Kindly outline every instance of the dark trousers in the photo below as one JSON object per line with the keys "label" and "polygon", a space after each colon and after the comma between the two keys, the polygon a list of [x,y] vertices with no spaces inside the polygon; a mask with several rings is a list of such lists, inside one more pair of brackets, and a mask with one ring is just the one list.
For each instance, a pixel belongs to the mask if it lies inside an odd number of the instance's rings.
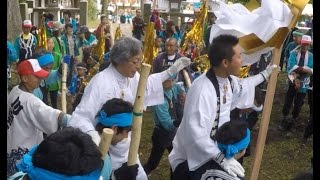
{"label": "dark trousers", "polygon": [[283,116],[288,116],[290,110],[293,102],[294,102],[294,107],[292,113],[292,117],[293,119],[297,118],[299,114],[304,103],[304,99],[306,95],[306,93],[301,93],[296,90],[293,85],[289,85],[289,88],[286,94],[285,101],[283,108],[283,112],[282,110]]}
{"label": "dark trousers", "polygon": [[43,100],[42,100],[47,106],[48,104],[48,89],[45,87],[40,87],[40,89],[43,95]]}
{"label": "dark trousers", "polygon": [[308,102],[310,110],[309,119],[308,125],[306,127],[304,133],[304,138],[309,138],[313,133],[313,92],[312,90],[308,90]]}
{"label": "dark trousers", "polygon": [[54,91],[49,91],[50,95],[51,106],[56,109],[57,109],[57,103],[58,97],[57,99],[58,94],[58,90]]}
{"label": "dark trousers", "polygon": [[171,173],[171,180],[190,180],[189,174],[189,170],[187,161],[183,161],[185,162],[179,164],[175,169],[175,171]]}
{"label": "dark trousers", "polygon": [[157,167],[162,157],[165,150],[168,150],[169,154],[170,153],[173,147],[172,146],[172,141],[175,135],[175,130],[174,130],[171,132],[167,131],[163,129],[158,128],[154,128],[153,134],[152,137],[152,148],[151,153],[147,162],[143,167],[146,173],[147,174],[148,174]]}

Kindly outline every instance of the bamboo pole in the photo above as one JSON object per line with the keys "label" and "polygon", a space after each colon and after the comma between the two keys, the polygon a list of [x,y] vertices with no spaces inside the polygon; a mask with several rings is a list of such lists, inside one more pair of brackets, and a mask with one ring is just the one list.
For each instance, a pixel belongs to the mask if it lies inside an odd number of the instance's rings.
{"label": "bamboo pole", "polygon": [[61,94],[61,107],[63,112],[66,113],[67,113],[66,94],[66,88],[67,90],[66,86],[67,74],[68,65],[66,63],[62,63],[63,66],[62,69],[63,67],[62,72],[62,79],[61,83],[62,81],[61,85],[62,83]]}
{"label": "bamboo pole", "polygon": [[143,63],[142,62],[142,67],[141,69],[138,87],[135,101],[133,109],[134,114],[132,128],[131,141],[129,150],[128,161],[128,166],[132,166],[132,165],[136,164],[139,145],[140,144],[141,130],[142,120],[142,116],[144,105],[143,107],[144,101],[145,93],[149,72],[150,74],[151,65]]}
{"label": "bamboo pole", "polygon": [[186,84],[189,89],[191,85],[191,81],[189,76],[186,70],[184,68],[182,71],[184,79],[185,79]]}
{"label": "bamboo pole", "polygon": [[101,135],[101,140],[98,148],[101,153],[102,157],[101,155],[102,160],[104,160],[106,155],[109,150],[109,149],[113,135],[114,135],[114,131],[112,129],[108,128],[104,128]]}
{"label": "bamboo pole", "polygon": [[[270,80],[268,83],[268,85],[265,99],[263,112],[262,115],[261,122],[258,135],[255,153],[254,163],[252,168],[250,180],[256,180],[258,179],[259,171],[261,163],[266,138],[269,124],[272,107],[274,96],[277,80],[278,71],[274,70],[272,74],[271,75]],[[279,65],[281,53],[281,48],[275,48],[273,52],[273,56],[272,63],[273,64]]]}
{"label": "bamboo pole", "polygon": [[[278,71],[274,71],[271,75],[269,80],[265,99],[263,112],[262,115],[260,127],[256,145],[254,161],[251,170],[250,180],[257,180],[258,178],[264,148],[269,124],[272,107],[274,96],[276,86],[277,78]],[[290,30],[294,27],[300,16],[303,8],[301,6],[300,8],[290,5],[289,7],[294,16],[293,17],[288,27],[289,31],[284,37],[288,37],[287,36],[289,32],[290,34]],[[272,63],[273,64],[279,65],[281,55],[281,51],[283,44],[285,38],[283,38],[283,40],[282,41],[277,43],[275,48],[273,52],[273,56]],[[305,2],[301,2],[295,5],[304,5],[303,7],[307,4],[307,0],[302,0]]]}

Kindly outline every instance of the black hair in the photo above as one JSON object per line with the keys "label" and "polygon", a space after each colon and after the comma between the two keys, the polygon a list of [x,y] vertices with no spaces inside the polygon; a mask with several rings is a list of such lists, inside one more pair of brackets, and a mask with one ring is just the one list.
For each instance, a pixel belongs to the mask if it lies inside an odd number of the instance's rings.
{"label": "black hair", "polygon": [[247,123],[245,121],[241,120],[233,120],[223,124],[217,131],[215,136],[218,143],[221,143],[226,145],[231,144],[233,144],[240,141],[241,140],[245,137],[246,137],[246,131],[248,127]]}
{"label": "black hair", "polygon": [[69,17],[70,19],[71,15],[71,12],[68,10],[66,11],[62,14],[67,14]]}
{"label": "black hair", "polygon": [[[130,112],[129,113],[133,111],[133,106],[131,103],[118,98],[114,98],[110,100],[109,100],[105,103],[101,109],[102,110],[107,114],[107,118],[108,117],[115,114],[126,113]],[[103,125],[100,123],[99,122],[96,126],[96,129],[101,135],[103,128],[110,128],[112,127],[107,127]],[[130,131],[131,129],[130,125],[129,127],[118,127],[117,126],[118,130],[117,134],[121,133],[124,131]]]}
{"label": "black hair", "polygon": [[69,28],[73,28],[72,24],[71,23],[67,23],[65,26],[65,29]]}
{"label": "black hair", "polygon": [[78,129],[70,127],[67,127],[48,136],[45,140],[40,143],[33,156],[32,163],[33,161],[34,166],[48,170],[54,172],[70,176],[80,175],[79,176],[87,174],[97,169],[101,169],[103,165],[103,161],[101,159],[101,154],[96,145],[92,140],[90,136]]}
{"label": "black hair", "polygon": [[49,21],[53,21],[54,17],[54,15],[50,13],[46,13],[42,15],[46,18],[44,19],[48,19]]}
{"label": "black hair", "polygon": [[209,47],[208,54],[210,61],[211,66],[215,67],[220,65],[223,59],[227,59],[227,60],[231,61],[234,54],[235,54],[233,48],[235,46],[239,43],[239,39],[235,36],[231,35],[223,34],[224,35],[220,35],[213,39]]}
{"label": "black hair", "polygon": [[100,21],[102,21],[103,18],[107,18],[107,15],[103,14],[105,15],[101,15],[100,17]]}

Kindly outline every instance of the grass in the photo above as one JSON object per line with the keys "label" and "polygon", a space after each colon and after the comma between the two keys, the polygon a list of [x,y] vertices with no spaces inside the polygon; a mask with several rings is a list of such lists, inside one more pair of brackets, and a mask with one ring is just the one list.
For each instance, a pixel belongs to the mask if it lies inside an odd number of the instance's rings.
{"label": "grass", "polygon": [[[306,146],[302,146],[299,141],[303,135],[305,125],[307,124],[309,112],[309,108],[307,105],[307,98],[305,99],[305,103],[299,116],[300,122],[297,127],[296,132],[289,136],[277,130],[277,126],[279,125],[282,118],[282,108],[286,91],[285,84],[286,77],[284,71],[279,74],[273,105],[267,137],[259,174],[259,180],[282,179],[291,179],[299,172],[310,169],[311,165],[309,160],[312,156],[313,137],[310,138]],[[141,164],[145,164],[150,154],[152,145],[151,142],[151,137],[153,129],[153,122],[151,112],[146,111],[143,116],[143,121],[141,139],[139,152]],[[149,175],[149,180],[168,180],[170,175],[168,157],[168,153],[165,152],[158,167]],[[246,178],[250,177],[250,171],[252,166],[254,155],[254,149],[259,130],[258,130],[260,121],[258,121],[256,127],[252,132],[252,155],[244,159],[244,167],[246,171]],[[11,82],[12,86],[18,83],[19,81],[16,75],[15,71],[13,71]],[[60,109],[60,100],[58,106]]]}

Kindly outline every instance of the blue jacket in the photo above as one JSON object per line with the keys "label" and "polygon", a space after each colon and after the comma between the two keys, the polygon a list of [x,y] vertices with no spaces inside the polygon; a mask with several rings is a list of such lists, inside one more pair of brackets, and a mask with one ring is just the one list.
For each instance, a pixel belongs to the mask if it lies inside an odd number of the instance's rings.
{"label": "blue jacket", "polygon": [[[173,125],[174,117],[171,117],[169,110],[169,102],[168,102],[165,97],[165,102],[162,104],[154,106],[152,106],[153,120],[154,118],[155,127],[161,128],[159,127],[161,127],[168,131],[170,131],[174,129],[176,127]],[[177,102],[179,101],[178,96],[181,92],[184,92],[180,85],[174,84],[170,90],[165,90],[164,93],[170,100],[174,99],[171,97],[174,97],[176,103]]]}
{"label": "blue jacket", "polygon": [[8,42],[7,40],[7,64],[11,62],[15,62],[19,59],[18,58],[16,51],[14,47],[9,40]]}
{"label": "blue jacket", "polygon": [[91,33],[88,39],[81,40],[79,37],[77,41],[78,41],[77,46],[78,48],[83,46],[87,46],[87,47],[97,43],[97,41],[96,37],[92,34]]}
{"label": "blue jacket", "polygon": [[[70,55],[69,45],[67,37],[64,33],[61,37],[62,41],[63,41],[65,46],[67,56],[68,55]],[[74,43],[74,52],[75,56],[79,56],[80,55],[79,52],[77,44],[77,40],[75,35],[72,35],[72,36]]]}
{"label": "blue jacket", "polygon": [[17,54],[19,58],[19,59],[23,60],[28,59],[31,57],[32,57],[33,53],[34,53],[37,42],[37,39],[35,35],[34,37],[34,35],[30,33],[29,35],[32,40],[33,38],[32,42],[31,42],[27,44],[28,48],[25,49],[21,47],[20,42],[20,40],[23,35],[21,33],[16,39],[14,43],[14,46]]}
{"label": "blue jacket", "polygon": [[[300,73],[297,68],[300,66],[298,66],[299,62],[299,59],[297,59],[298,52],[301,52],[298,50],[293,50],[295,51],[291,51],[290,54],[287,67],[287,73],[289,74],[293,72],[295,72],[299,74],[300,78],[301,85],[298,91],[298,92],[305,93],[307,93],[306,92],[308,88],[308,81],[310,80],[310,76],[304,73]],[[313,54],[310,52],[308,52],[308,59],[304,62],[304,66],[306,66],[313,70]]]}

